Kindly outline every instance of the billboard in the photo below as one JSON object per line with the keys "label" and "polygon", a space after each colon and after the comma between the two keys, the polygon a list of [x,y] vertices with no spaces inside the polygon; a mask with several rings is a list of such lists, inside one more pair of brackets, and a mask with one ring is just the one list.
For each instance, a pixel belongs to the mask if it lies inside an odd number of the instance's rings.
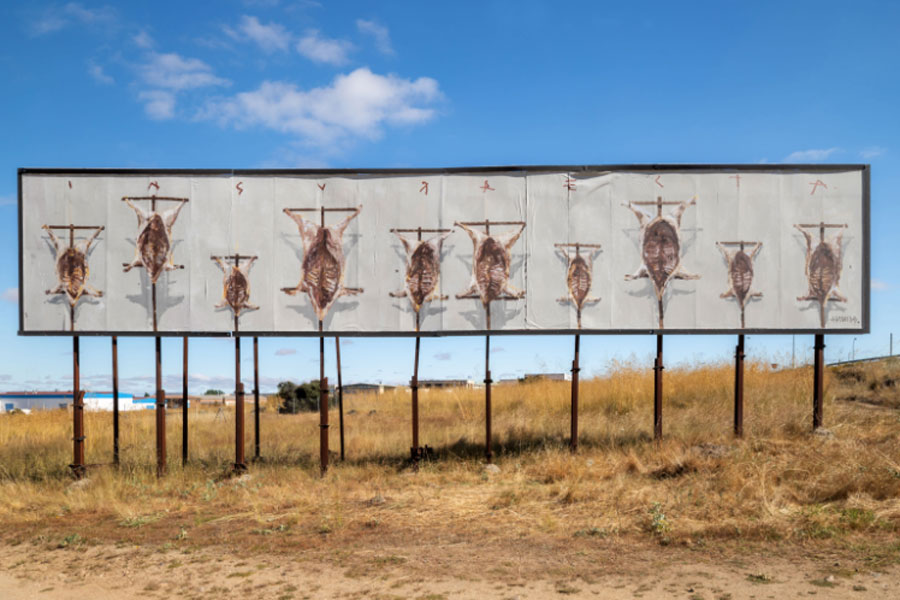
{"label": "billboard", "polygon": [[491,333],[716,333],[867,332],[869,325],[869,168],[865,165],[637,165],[383,170],[98,170],[26,169],[19,170],[20,333],[26,335],[332,335],[458,335]]}

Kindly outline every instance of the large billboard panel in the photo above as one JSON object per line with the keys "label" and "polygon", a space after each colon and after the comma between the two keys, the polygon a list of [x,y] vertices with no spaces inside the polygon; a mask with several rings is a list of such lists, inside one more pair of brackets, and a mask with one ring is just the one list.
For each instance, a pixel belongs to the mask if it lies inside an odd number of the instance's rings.
{"label": "large billboard panel", "polygon": [[862,165],[634,166],[515,167],[411,170],[239,171],[21,169],[19,173],[21,334],[32,335],[320,335],[458,335],[492,333],[562,333],[868,332],[868,166]]}

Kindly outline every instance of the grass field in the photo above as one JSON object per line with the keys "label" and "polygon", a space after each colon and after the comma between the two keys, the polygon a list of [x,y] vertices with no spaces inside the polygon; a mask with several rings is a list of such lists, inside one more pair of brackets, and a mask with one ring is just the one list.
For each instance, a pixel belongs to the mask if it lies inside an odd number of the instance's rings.
{"label": "grass field", "polygon": [[[526,540],[530,547],[644,543],[715,553],[749,544],[775,552],[815,546],[875,565],[895,562],[900,554],[900,388],[900,361],[832,369],[826,373],[825,432],[811,433],[812,369],[773,371],[760,364],[747,363],[744,440],[731,435],[733,370],[728,364],[665,371],[664,441],[652,442],[652,370],[618,364],[614,375],[582,382],[579,452],[568,452],[569,383],[551,382],[494,386],[495,472],[483,468],[483,390],[432,390],[421,395],[421,442],[435,448],[435,456],[414,473],[409,467],[410,403],[407,391],[345,397],[347,460],[320,477],[318,465],[318,414],[280,415],[270,400],[261,415],[263,461],[252,464],[246,477],[227,476],[233,456],[234,414],[191,408],[190,464],[180,465],[180,412],[170,411],[168,423],[169,473],[159,481],[155,476],[154,416],[151,411],[122,414],[120,468],[95,467],[85,482],[73,483],[66,466],[71,462],[71,415],[65,411],[0,416],[0,535],[9,543],[30,542],[54,547],[114,543],[170,548],[196,548],[224,545],[242,552],[317,549],[342,562],[364,550],[391,544],[460,544],[513,549]],[[86,414],[87,463],[108,463],[111,459],[112,430],[110,413]],[[338,449],[337,412],[331,411],[331,449]],[[252,455],[252,414],[247,413],[247,455]],[[502,550],[484,566],[503,570]],[[372,567],[370,560],[347,569]]]}

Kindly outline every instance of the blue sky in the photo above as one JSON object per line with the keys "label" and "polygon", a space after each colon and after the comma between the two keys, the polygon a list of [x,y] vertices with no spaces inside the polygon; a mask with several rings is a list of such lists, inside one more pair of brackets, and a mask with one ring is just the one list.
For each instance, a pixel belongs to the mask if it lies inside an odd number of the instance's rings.
{"label": "blue sky", "polygon": [[[67,3],[5,3],[0,9],[0,70],[5,92],[0,100],[0,248],[7,259],[0,276],[0,390],[70,387],[70,340],[17,337],[16,168],[24,166],[161,168],[422,167],[522,164],[864,162],[872,164],[872,335],[827,337],[827,360],[887,353],[890,331],[900,332],[897,300],[900,288],[894,243],[900,212],[893,195],[898,186],[898,118],[900,38],[896,34],[900,5],[888,2],[697,2],[564,3],[536,2],[373,3],[258,0],[216,2],[215,10],[190,2],[103,3],[86,1]],[[345,381],[405,382],[412,368],[412,340],[354,340],[342,345]],[[572,337],[497,337],[492,359],[494,378],[569,367]],[[424,339],[421,377],[482,377],[483,338]],[[316,340],[263,339],[260,355],[265,390],[284,378],[303,379],[318,376]],[[650,336],[595,336],[582,341],[582,361],[587,374],[604,371],[614,358],[650,364],[656,341]],[[233,386],[231,340],[195,340],[191,352],[192,390]],[[734,336],[666,337],[666,359],[670,363],[730,360]],[[139,394],[152,389],[152,339],[120,340],[123,389]],[[109,339],[83,339],[83,378],[94,389],[109,388]],[[749,337],[748,354],[783,363],[791,358],[792,336]],[[166,388],[180,388],[180,340],[163,341]],[[808,358],[813,337],[796,336],[797,358]]]}

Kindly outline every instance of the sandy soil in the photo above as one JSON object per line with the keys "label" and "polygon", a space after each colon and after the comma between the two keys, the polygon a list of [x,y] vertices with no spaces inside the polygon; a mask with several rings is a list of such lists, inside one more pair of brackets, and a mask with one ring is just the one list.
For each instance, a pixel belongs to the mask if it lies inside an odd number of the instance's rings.
{"label": "sandy soil", "polygon": [[[317,552],[235,555],[211,547],[191,551],[155,549],[117,544],[54,549],[27,543],[14,546],[0,543],[0,600],[52,599],[211,598],[222,600],[234,598],[277,599],[359,598],[440,600],[463,599],[589,598],[628,599],[682,598],[692,600],[782,599],[813,596],[824,599],[853,598],[897,598],[900,587],[900,568],[872,571],[843,567],[831,558],[793,561],[782,558],[724,559],[720,561],[674,549],[626,549],[619,564],[606,547],[596,554],[600,563],[610,562],[609,568],[589,569],[591,575],[564,568],[544,572],[540,577],[529,577],[530,557],[518,565],[517,555],[498,562],[506,568],[480,567],[479,552],[490,552],[489,548],[460,547],[402,548],[332,552],[330,556]],[[445,569],[447,560],[464,569]],[[483,565],[494,565],[494,560],[486,559]],[[547,557],[552,564],[560,557]]]}

